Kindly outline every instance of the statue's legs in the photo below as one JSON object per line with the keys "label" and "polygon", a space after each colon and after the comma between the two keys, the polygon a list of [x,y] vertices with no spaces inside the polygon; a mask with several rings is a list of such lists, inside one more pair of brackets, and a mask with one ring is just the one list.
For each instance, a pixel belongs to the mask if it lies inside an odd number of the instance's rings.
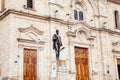
{"label": "statue's legs", "polygon": [[56,60],[59,60],[59,53],[60,52],[56,51]]}
{"label": "statue's legs", "polygon": [[58,44],[56,46],[56,60],[60,60],[59,59],[60,48]]}

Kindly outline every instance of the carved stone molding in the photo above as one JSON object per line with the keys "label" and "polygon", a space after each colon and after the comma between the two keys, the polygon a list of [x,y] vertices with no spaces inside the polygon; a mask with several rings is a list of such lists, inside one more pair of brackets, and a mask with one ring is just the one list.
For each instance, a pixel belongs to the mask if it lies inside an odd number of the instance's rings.
{"label": "carved stone molding", "polygon": [[50,2],[48,3],[51,5],[55,5],[60,7],[61,8],[65,8],[63,6],[58,3]]}
{"label": "carved stone molding", "polygon": [[[80,24],[87,27],[87,28],[92,29],[93,26],[91,26],[87,23],[84,21],[81,21],[77,22],[70,22],[69,25],[78,25]],[[70,23],[71,23],[72,24],[70,24]]]}
{"label": "carved stone molding", "polygon": [[82,0],[76,0],[75,4],[76,2],[76,4],[80,4]]}
{"label": "carved stone molding", "polygon": [[66,34],[68,35],[66,36],[76,37],[76,33],[74,32],[70,32],[69,30]]}
{"label": "carved stone molding", "polygon": [[93,40],[97,37],[95,36],[90,36],[86,39],[91,40]]}
{"label": "carved stone molding", "polygon": [[18,42],[27,43],[36,44],[36,39],[39,39],[40,40],[39,44],[42,45],[45,43],[43,32],[44,34],[44,31],[42,31],[34,27],[33,26],[32,24],[30,27],[24,28],[18,28],[18,29],[20,33],[20,35],[18,39],[17,37]]}
{"label": "carved stone molding", "polygon": [[94,15],[94,17],[100,17],[109,18],[107,16],[101,15]]}
{"label": "carved stone molding", "polygon": [[[74,32],[70,31],[69,31],[66,33],[68,37],[69,36],[74,37],[75,38],[78,34],[78,36],[81,35],[81,37],[85,36],[86,36],[86,39],[89,40],[93,40],[97,37],[95,36],[90,35],[90,31],[88,29],[82,28],[78,28],[80,29],[76,29]],[[82,36],[82,32],[84,35]]]}
{"label": "carved stone molding", "polygon": [[117,46],[118,42],[113,42],[112,44],[113,46]]}
{"label": "carved stone molding", "polygon": [[100,28],[97,28],[93,26],[88,25],[86,22],[82,21],[76,22],[78,23],[72,22],[63,21],[62,19],[55,18],[48,16],[42,16],[33,14],[20,11],[8,9],[9,10],[5,10],[4,13],[3,12],[0,16],[0,20],[4,19],[4,18],[10,14],[14,14],[22,16],[24,16],[37,19],[48,21],[53,21],[58,22],[62,24],[69,25],[73,25],[71,26],[75,25],[82,24],[89,28],[90,29],[97,31],[103,31],[108,32],[112,34],[115,34],[120,35],[120,32],[113,30],[109,29],[105,29],[104,27],[104,29]]}
{"label": "carved stone molding", "polygon": [[24,28],[19,28],[18,30],[23,33],[25,33],[29,31],[31,31],[35,32],[39,35],[43,35],[44,32],[39,30],[31,25],[30,27]]}
{"label": "carved stone molding", "polygon": [[0,20],[4,19],[4,18],[10,14],[14,14],[22,16],[24,16],[28,17],[42,20],[49,21],[61,22],[62,24],[63,20],[56,18],[51,17],[49,16],[45,16],[37,15],[29,13],[23,11],[19,11],[11,9],[7,9],[9,10],[5,10],[0,16]]}
{"label": "carved stone molding", "polygon": [[93,40],[97,37],[91,35],[90,31],[88,29],[84,28],[80,28],[77,30],[77,34],[82,33],[85,35],[87,40]]}
{"label": "carved stone molding", "polygon": [[120,51],[117,51],[113,49],[112,52],[116,53],[120,53]]}
{"label": "carved stone molding", "polygon": [[120,0],[108,0],[108,1],[118,4],[120,4]]}
{"label": "carved stone molding", "polygon": [[118,42],[113,42],[112,44],[113,48],[112,52],[116,53],[120,53],[120,41],[116,41]]}
{"label": "carved stone molding", "polygon": [[[36,41],[35,40],[31,40],[19,38],[17,38],[18,42],[27,43],[37,44],[36,43]],[[40,45],[44,45],[46,43],[44,41],[40,41],[39,43]]]}

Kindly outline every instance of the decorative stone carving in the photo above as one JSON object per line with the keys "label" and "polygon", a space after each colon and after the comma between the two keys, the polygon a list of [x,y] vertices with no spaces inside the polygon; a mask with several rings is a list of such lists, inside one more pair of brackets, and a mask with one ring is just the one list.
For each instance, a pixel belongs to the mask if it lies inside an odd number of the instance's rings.
{"label": "decorative stone carving", "polygon": [[69,36],[76,38],[74,37],[78,36],[78,38],[83,40],[84,39],[89,40],[93,40],[97,37],[90,35],[90,31],[84,28],[78,28],[80,29],[76,29],[73,33],[72,31],[69,31],[66,33],[68,37]]}
{"label": "decorative stone carving", "polygon": [[107,0],[114,3],[120,4],[120,0]]}
{"label": "decorative stone carving", "polygon": [[33,26],[32,24],[30,27],[24,28],[19,28],[19,31],[23,33],[27,33],[25,32],[31,31],[35,32],[39,35],[43,35],[44,32],[39,30],[34,27]]}
{"label": "decorative stone carving", "polygon": [[76,0],[76,4],[80,4],[82,0]]}
{"label": "decorative stone carving", "polygon": [[33,27],[33,25],[29,26],[31,27],[24,28],[20,28],[18,29],[20,33],[20,37],[16,39],[19,41],[17,42],[28,43],[36,44],[36,43],[35,39],[37,38],[41,38],[40,39],[39,45],[40,44],[42,45],[46,42],[42,40],[43,38],[43,34],[44,32],[37,29],[38,28]]}
{"label": "decorative stone carving", "polygon": [[86,39],[87,37],[84,32],[79,31],[78,33],[78,37],[81,41]]}
{"label": "decorative stone carving", "polygon": [[[36,44],[37,43],[33,40],[24,39],[20,38],[17,38],[18,42],[22,42],[25,43],[23,42],[28,43]],[[43,45],[45,42],[44,41],[40,41],[39,44]]]}
{"label": "decorative stone carving", "polygon": [[84,39],[86,38],[86,40],[94,40],[95,36],[92,36],[90,33],[90,31],[84,28],[79,28],[77,31],[78,37],[81,39],[85,38]]}
{"label": "decorative stone carving", "polygon": [[112,44],[113,48],[112,52],[119,53],[120,53],[120,41],[116,42],[113,42]]}
{"label": "decorative stone carving", "polygon": [[76,33],[74,32],[69,31],[65,34],[67,34],[67,36],[76,37]]}

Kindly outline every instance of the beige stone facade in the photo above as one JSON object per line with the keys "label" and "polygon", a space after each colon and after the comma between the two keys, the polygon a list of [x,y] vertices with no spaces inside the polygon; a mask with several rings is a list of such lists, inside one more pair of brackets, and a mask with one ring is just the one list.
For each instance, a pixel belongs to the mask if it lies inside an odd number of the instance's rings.
{"label": "beige stone facade", "polygon": [[[65,46],[65,49],[61,51],[60,58],[61,60],[65,60],[66,62],[67,74],[66,72],[67,80],[76,80],[75,54],[74,48],[75,46],[80,47],[87,48],[88,50],[88,54],[89,76],[89,80],[119,80],[118,70],[117,65],[117,59],[120,59],[120,4],[120,0],[33,0],[33,5],[32,9],[28,8],[27,7],[27,0],[0,0],[0,78],[3,80],[24,80],[23,78],[24,72],[23,68],[24,58],[24,48],[31,49],[36,49],[36,42],[29,37],[29,35],[33,37],[35,39],[36,36],[41,39],[38,45],[38,51],[37,58],[38,66],[37,64],[38,70],[38,79],[41,80],[51,80],[52,68],[52,62],[55,61],[55,53],[53,49],[52,48],[52,37],[55,32],[56,28],[60,31],[60,35],[63,43],[63,46]],[[79,11],[79,10],[84,12],[83,13],[84,20],[75,20],[74,17],[74,11],[75,9]],[[119,12],[119,23],[117,23],[119,26],[116,28],[114,11],[116,10]]]}

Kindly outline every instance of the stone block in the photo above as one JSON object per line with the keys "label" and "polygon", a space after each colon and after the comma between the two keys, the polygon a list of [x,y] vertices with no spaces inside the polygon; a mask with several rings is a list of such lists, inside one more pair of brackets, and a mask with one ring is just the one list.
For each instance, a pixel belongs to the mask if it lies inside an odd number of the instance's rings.
{"label": "stone block", "polygon": [[66,77],[67,72],[66,67],[66,61],[64,60],[56,60],[58,61],[53,61],[52,64],[52,79],[50,80],[67,80]]}

